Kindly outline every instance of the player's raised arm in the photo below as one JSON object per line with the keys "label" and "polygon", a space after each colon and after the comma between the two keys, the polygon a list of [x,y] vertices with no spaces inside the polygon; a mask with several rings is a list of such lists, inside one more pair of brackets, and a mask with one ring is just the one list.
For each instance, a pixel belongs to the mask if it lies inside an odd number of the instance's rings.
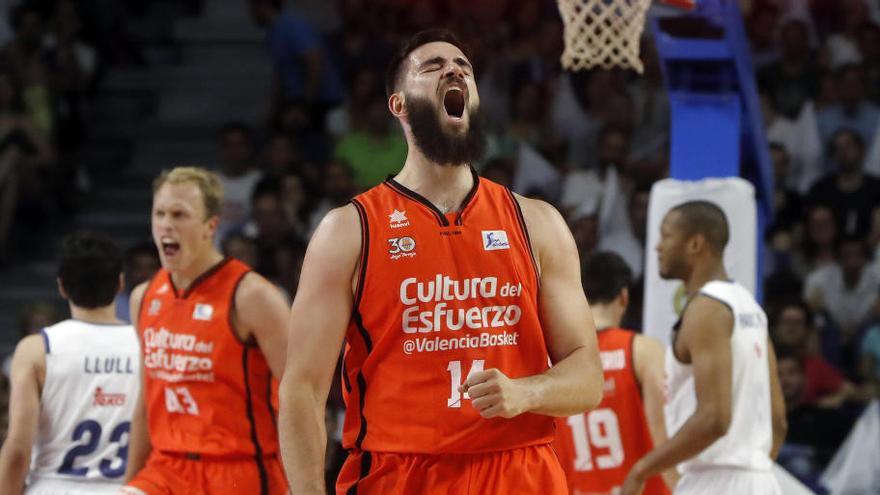
{"label": "player's raised arm", "polygon": [[574,240],[561,215],[547,203],[517,196],[528,228],[540,274],[539,304],[539,316],[553,367],[540,375],[510,380],[495,369],[472,374],[463,388],[472,397],[474,406],[481,410],[484,417],[512,417],[524,412],[529,412],[554,416],[569,416],[595,407],[602,399],[603,375],[598,353],[594,322],[581,284],[579,258]]}
{"label": "player's raised arm", "polygon": [[324,459],[327,438],[324,419],[326,403],[339,353],[351,315],[353,302],[352,286],[361,247],[361,229],[356,211],[352,205],[332,210],[320,224],[309,245],[305,258],[298,288],[289,319],[289,346],[284,375],[280,388],[280,418],[279,425],[282,457],[291,492],[298,494],[325,494]]}
{"label": "player's raised arm", "polygon": [[[124,479],[124,483],[130,481],[140,470],[144,466],[152,448],[149,435],[144,397],[144,382],[146,375],[143,366],[143,356],[141,351],[139,361],[141,369],[141,383],[137,395],[137,399],[132,418],[129,436],[128,457]],[[139,285],[132,290],[129,302],[130,316],[131,322],[140,340],[140,331],[138,324],[139,314],[143,298],[149,282],[145,282]]]}
{"label": "player's raised arm", "polygon": [[265,357],[274,377],[280,378],[283,374],[287,347],[287,323],[289,311],[288,304],[280,290],[267,280],[258,274],[251,272],[244,277],[236,291],[235,300],[235,325],[238,331],[249,337],[253,337]]}
{"label": "player's raised arm", "polygon": [[9,420],[8,435],[0,451],[0,494],[22,494],[31,460],[31,450],[39,429],[41,385],[45,375],[45,349],[41,335],[31,335],[26,337],[18,344],[12,360],[11,392],[9,402]]}
{"label": "player's raised arm", "polygon": [[636,487],[650,476],[664,471],[700,453],[718,439],[725,435],[730,424],[732,412],[731,399],[732,365],[730,336],[733,328],[733,315],[725,304],[707,296],[698,295],[689,303],[683,316],[678,338],[679,344],[686,349],[692,363],[697,404],[695,412],[669,440],[659,445],[633,467],[623,488],[623,495],[637,494]]}

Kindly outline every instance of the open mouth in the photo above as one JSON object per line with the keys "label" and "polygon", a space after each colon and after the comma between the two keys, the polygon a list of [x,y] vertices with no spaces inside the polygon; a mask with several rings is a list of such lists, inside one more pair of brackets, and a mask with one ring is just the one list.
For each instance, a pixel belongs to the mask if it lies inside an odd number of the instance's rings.
{"label": "open mouth", "polygon": [[163,253],[166,257],[173,256],[179,252],[180,248],[180,244],[172,240],[164,239],[161,242],[161,248]]}
{"label": "open mouth", "polygon": [[459,87],[452,87],[445,93],[443,102],[446,113],[451,117],[458,119],[462,118],[465,106],[465,94]]}

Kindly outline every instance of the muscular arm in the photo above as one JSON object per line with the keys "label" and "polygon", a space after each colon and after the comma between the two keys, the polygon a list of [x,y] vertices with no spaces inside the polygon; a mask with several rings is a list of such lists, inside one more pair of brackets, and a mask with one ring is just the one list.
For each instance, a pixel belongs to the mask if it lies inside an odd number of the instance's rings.
{"label": "muscular arm", "polygon": [[527,412],[556,416],[570,416],[595,407],[602,400],[603,374],[599,358],[593,318],[581,285],[578,253],[572,236],[560,214],[553,208],[544,202],[518,197],[528,227],[540,273],[539,316],[553,366],[544,373],[511,380],[495,369],[472,374],[461,388],[472,397],[472,403],[484,417],[511,417]]}
{"label": "muscular arm", "polygon": [[[660,342],[653,338],[643,335],[635,335],[633,343],[633,358],[636,377],[640,385],[645,415],[654,446],[659,446],[668,440],[667,432],[665,427],[664,406],[664,392],[665,348]],[[671,489],[675,486],[678,476],[674,469],[668,469],[663,472],[663,479]]]}
{"label": "muscular arm", "polygon": [[[138,472],[143,468],[152,449],[148,428],[144,396],[145,390],[146,371],[143,367],[143,355],[141,351],[140,361],[141,371],[141,384],[133,413],[129,438],[128,457],[124,479],[126,483],[135,477]],[[140,308],[148,283],[145,282],[134,288],[129,301],[131,322],[139,336],[138,322]]]}
{"label": "muscular arm", "polygon": [[773,440],[770,456],[775,460],[784,441],[787,431],[787,422],[784,398],[782,392],[778,374],[775,350],[771,340],[768,337],[768,354],[771,402],[771,409]]}
{"label": "muscular arm", "polygon": [[326,403],[332,379],[353,306],[352,282],[360,253],[361,242],[359,221],[354,205],[350,205],[331,211],[320,224],[313,237],[307,250],[296,296],[292,306],[288,326],[290,331],[287,360],[280,388],[280,418],[279,425],[282,457],[291,492],[304,495],[325,493],[324,478],[324,460],[327,438],[324,418]]}
{"label": "muscular arm", "polygon": [[289,314],[288,305],[282,293],[266,279],[255,273],[248,273],[242,280],[235,294],[235,328],[246,342],[253,337],[265,357],[273,375],[279,379],[283,374],[287,345],[287,322]]}
{"label": "muscular arm", "polygon": [[11,390],[9,404],[9,422],[8,435],[0,451],[0,494],[22,494],[31,460],[31,449],[38,432],[40,412],[40,399],[42,384],[45,378],[45,349],[41,335],[29,335],[19,343],[14,354],[12,362]]}
{"label": "muscular arm", "polygon": [[[733,315],[726,305],[708,297],[697,295],[687,307],[678,336],[679,342],[686,353],[685,360],[689,356],[693,371],[697,404],[695,412],[669,440],[657,446],[634,466],[627,481],[642,481],[655,474],[660,473],[700,453],[726,433],[731,421],[732,365],[730,338],[733,326]],[[625,485],[624,494],[628,493]]]}

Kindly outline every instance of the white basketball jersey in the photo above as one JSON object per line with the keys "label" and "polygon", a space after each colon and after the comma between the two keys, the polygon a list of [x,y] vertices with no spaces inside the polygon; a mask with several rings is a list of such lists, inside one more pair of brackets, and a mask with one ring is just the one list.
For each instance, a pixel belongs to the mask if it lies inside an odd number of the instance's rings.
{"label": "white basketball jersey", "polygon": [[139,342],[133,327],[129,325],[99,325],[76,320],[67,320],[43,330],[46,353],[46,376],[42,392],[39,431],[34,447],[28,486],[30,492],[39,491],[40,485],[69,481],[73,485],[82,486],[82,482],[102,484],[121,483],[126,466],[130,423],[140,385]]}
{"label": "white basketball jersey", "polygon": [[[770,384],[768,357],[768,332],[766,315],[749,291],[735,282],[711,281],[700,290],[700,294],[716,299],[729,307],[733,314],[734,324],[731,336],[732,378],[731,422],[727,433],[695,457],[677,466],[680,472],[709,467],[728,467],[763,470],[769,470],[773,464],[769,456],[772,445],[772,426]],[[668,396],[666,407],[666,426],[670,436],[677,432],[695,411],[697,406],[692,365],[680,363],[670,347],[667,352],[666,367]]]}

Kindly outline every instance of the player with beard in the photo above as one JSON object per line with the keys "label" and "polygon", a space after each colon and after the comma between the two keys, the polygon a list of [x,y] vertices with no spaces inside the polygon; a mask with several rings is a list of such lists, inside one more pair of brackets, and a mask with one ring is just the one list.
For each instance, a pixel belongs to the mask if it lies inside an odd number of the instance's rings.
{"label": "player with beard", "polygon": [[681,477],[675,487],[674,494],[755,495],[778,495],[780,490],[771,469],[785,435],[785,406],[778,379],[775,354],[769,338],[765,313],[748,290],[728,277],[723,264],[723,254],[730,235],[725,213],[716,205],[707,201],[690,201],[672,208],[665,216],[660,227],[660,240],[657,246],[659,270],[663,279],[682,280],[689,299],[675,330],[665,361],[667,397],[665,412],[666,428],[671,437],[635,463],[623,484],[622,495],[639,495],[647,478],[677,465]]}
{"label": "player with beard", "polygon": [[592,316],[580,283],[578,255],[572,236],[558,212],[544,202],[527,199],[478,176],[472,167],[484,148],[474,70],[457,39],[447,31],[431,30],[414,35],[389,66],[386,78],[389,109],[401,124],[409,146],[407,160],[398,174],[328,214],[318,228],[308,248],[290,321],[290,349],[282,383],[280,429],[283,461],[293,494],[324,494],[325,405],[340,347],[345,342],[342,377],[347,406],[342,443],[351,452],[335,486],[338,494],[473,494],[518,493],[567,494],[566,479],[552,448],[554,417],[570,416],[595,406],[601,398],[603,383]]}

